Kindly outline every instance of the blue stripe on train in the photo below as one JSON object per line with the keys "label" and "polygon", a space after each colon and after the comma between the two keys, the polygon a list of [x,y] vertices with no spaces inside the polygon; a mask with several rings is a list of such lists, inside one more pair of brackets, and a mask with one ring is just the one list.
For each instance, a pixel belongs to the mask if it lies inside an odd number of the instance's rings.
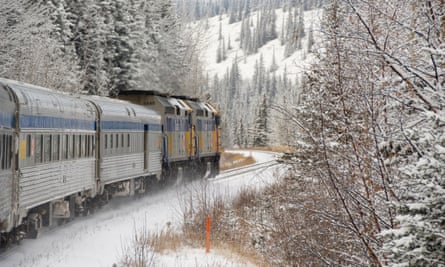
{"label": "blue stripe on train", "polygon": [[162,125],[154,124],[147,124],[149,125],[145,125],[144,128],[145,131],[161,131],[162,129]]}
{"label": "blue stripe on train", "polygon": [[[35,128],[58,129],[67,129],[90,130],[96,130],[96,122],[94,121],[60,118],[44,116],[22,115],[20,117],[20,128]],[[149,124],[144,126],[144,124],[139,122],[111,121],[103,121],[101,125],[101,130],[137,130],[144,131],[142,130],[155,131],[161,131],[162,126],[157,124]],[[4,121],[9,124],[9,126],[14,125],[14,118],[13,116],[10,118],[6,116],[0,115],[0,122],[2,126]]]}
{"label": "blue stripe on train", "polygon": [[161,125],[157,124],[146,124],[138,122],[133,122],[113,121],[103,121],[101,125],[101,129],[104,130],[130,130],[151,131],[161,131],[162,127]]}
{"label": "blue stripe on train", "polygon": [[35,128],[58,129],[67,129],[90,130],[96,130],[96,125],[95,121],[91,120],[86,120],[72,119],[52,117],[45,116],[25,115],[21,115],[19,120],[20,128]]}
{"label": "blue stripe on train", "polygon": [[144,124],[137,122],[114,121],[102,121],[101,124],[101,129],[104,130],[144,130]]}
{"label": "blue stripe on train", "polygon": [[181,131],[183,132],[188,131],[190,126],[189,122],[187,118],[183,119],[171,118],[166,118],[166,131],[169,132]]}
{"label": "blue stripe on train", "polygon": [[0,127],[2,126],[4,127],[13,128],[15,123],[15,121],[14,114],[2,112],[0,112]]}

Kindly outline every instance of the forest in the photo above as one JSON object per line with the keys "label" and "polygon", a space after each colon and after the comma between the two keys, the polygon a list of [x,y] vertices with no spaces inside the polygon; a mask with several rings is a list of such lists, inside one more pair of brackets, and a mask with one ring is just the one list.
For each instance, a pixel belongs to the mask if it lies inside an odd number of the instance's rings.
{"label": "forest", "polygon": [[76,1],[54,0],[49,1],[11,0],[2,0],[2,7],[0,11],[2,28],[1,33],[3,40],[0,44],[0,76],[23,81],[65,91],[83,92],[88,94],[111,95],[128,88],[147,89],[171,92],[181,90],[188,70],[187,57],[187,43],[182,41],[180,23],[172,2],[155,0],[144,1],[140,0],[131,1],[123,0],[110,1],[98,0]]}
{"label": "forest", "polygon": [[[445,266],[445,0],[370,0],[176,0],[90,0],[80,1],[58,0],[0,0],[0,76],[65,91],[88,94],[111,95],[130,88],[199,96],[216,104],[222,112],[224,147],[257,147],[286,146],[286,153],[279,161],[289,166],[287,176],[247,204],[243,219],[261,239],[244,241],[265,256],[272,266]],[[200,39],[209,28],[218,29],[209,53],[204,53]],[[306,15],[321,14],[317,24]],[[297,68],[295,62],[310,64]]]}

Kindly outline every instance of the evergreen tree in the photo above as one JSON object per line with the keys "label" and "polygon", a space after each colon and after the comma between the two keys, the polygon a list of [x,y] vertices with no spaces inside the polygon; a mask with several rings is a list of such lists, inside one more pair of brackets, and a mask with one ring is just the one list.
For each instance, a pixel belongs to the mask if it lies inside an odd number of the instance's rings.
{"label": "evergreen tree", "polygon": [[216,56],[216,63],[220,63],[223,59],[222,50],[223,49],[222,46],[222,40],[219,40],[219,44],[217,49],[216,51],[217,55]]}
{"label": "evergreen tree", "polygon": [[268,119],[269,113],[266,96],[264,95],[261,103],[259,107],[258,112],[256,115],[255,122],[255,131],[253,139],[253,144],[254,146],[263,147],[269,145],[269,135],[270,131],[269,130]]}
{"label": "evergreen tree", "polygon": [[271,62],[270,70],[271,72],[275,72],[278,68],[278,66],[276,60],[275,51],[275,47],[273,47],[272,64]]}
{"label": "evergreen tree", "polygon": [[155,11],[160,17],[159,26],[160,24],[159,41],[157,44],[158,56],[156,64],[156,68],[159,78],[162,83],[158,85],[166,91],[173,92],[177,92],[181,90],[182,85],[187,69],[187,65],[186,60],[183,59],[185,47],[181,39],[181,27],[173,5],[172,1],[157,1],[158,7]]}
{"label": "evergreen tree", "polygon": [[[61,3],[57,8],[61,8],[58,14],[55,5],[43,5],[22,0],[15,1],[3,0],[1,4],[0,15],[0,33],[2,37],[0,44],[0,76],[47,87],[68,91],[73,91],[78,90],[79,78],[79,73],[73,47],[69,42],[70,36],[69,22],[59,29],[53,22],[59,14],[60,21],[66,22],[66,14]],[[63,40],[67,42],[65,46]]]}
{"label": "evergreen tree", "polygon": [[244,17],[248,17],[250,15],[251,11],[251,9],[250,0],[246,0],[245,8]]}
{"label": "evergreen tree", "polygon": [[311,25],[308,32],[307,49],[308,52],[311,52],[312,48],[312,45],[313,47],[315,40],[314,42],[313,30],[313,26]]}
{"label": "evergreen tree", "polygon": [[[299,9],[297,21],[298,21],[297,23],[295,33],[296,31],[296,41],[295,48],[297,49],[301,49],[302,47],[302,40],[305,35],[304,27],[304,11],[302,5],[301,5]],[[296,13],[297,15],[297,12]]]}
{"label": "evergreen tree", "polygon": [[244,124],[242,119],[240,119],[239,122],[239,136],[240,142],[239,146],[242,147],[247,147],[247,138],[246,136]]}
{"label": "evergreen tree", "polygon": [[296,50],[294,49],[296,40],[295,31],[294,17],[292,13],[292,9],[290,8],[289,7],[288,14],[288,18],[286,24],[285,46],[284,57],[289,57]]}
{"label": "evergreen tree", "polygon": [[229,98],[227,99],[234,99],[236,94],[239,90],[240,83],[241,79],[241,77],[238,65],[237,58],[236,56],[234,60],[233,60],[231,69],[230,73],[229,92]]}
{"label": "evergreen tree", "polygon": [[131,19],[130,10],[131,6],[129,6],[125,0],[117,0],[113,2],[113,13],[114,31],[112,34],[113,52],[111,73],[109,73],[110,81],[110,94],[116,94],[120,91],[124,91],[131,88],[132,78],[131,67],[134,50],[130,37],[130,29]]}

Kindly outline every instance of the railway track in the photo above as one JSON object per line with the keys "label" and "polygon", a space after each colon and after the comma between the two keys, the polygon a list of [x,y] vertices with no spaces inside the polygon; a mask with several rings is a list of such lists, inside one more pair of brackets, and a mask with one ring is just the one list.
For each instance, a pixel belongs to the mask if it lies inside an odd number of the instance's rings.
{"label": "railway track", "polygon": [[279,164],[276,160],[271,160],[269,161],[263,162],[241,167],[228,170],[222,172],[221,171],[219,175],[214,178],[210,178],[207,180],[211,181],[215,181],[222,180],[234,177],[234,176],[238,176],[243,174],[255,171],[269,168],[275,166]]}

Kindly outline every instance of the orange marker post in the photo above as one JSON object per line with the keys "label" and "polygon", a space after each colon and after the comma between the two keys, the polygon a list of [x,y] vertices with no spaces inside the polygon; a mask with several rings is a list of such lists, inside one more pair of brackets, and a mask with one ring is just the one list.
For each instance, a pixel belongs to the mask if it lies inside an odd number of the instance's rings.
{"label": "orange marker post", "polygon": [[207,216],[206,221],[206,253],[209,253],[210,251],[210,228],[211,230],[210,225],[210,218],[211,217]]}

